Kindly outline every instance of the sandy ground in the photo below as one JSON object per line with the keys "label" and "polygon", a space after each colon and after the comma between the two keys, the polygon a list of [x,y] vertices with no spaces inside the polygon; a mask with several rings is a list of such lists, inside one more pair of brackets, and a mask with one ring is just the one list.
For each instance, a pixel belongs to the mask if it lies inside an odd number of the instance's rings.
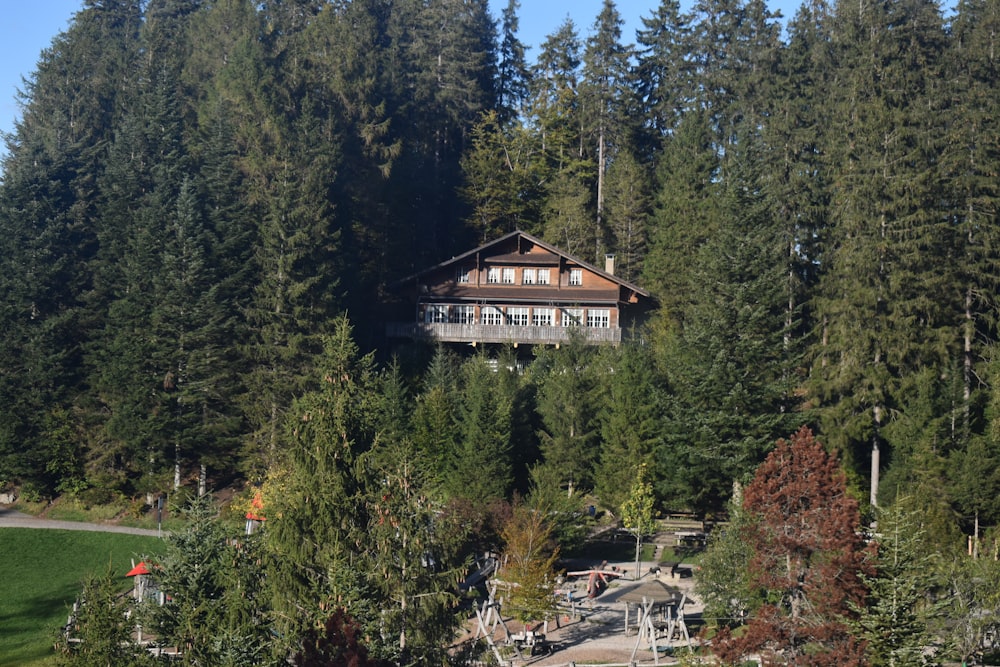
{"label": "sandy ground", "polygon": [[[661,637],[656,640],[659,651],[656,658],[648,639],[639,636],[634,628],[626,635],[625,629],[626,603],[619,599],[633,589],[653,579],[657,579],[680,590],[687,598],[683,608],[685,622],[691,636],[697,633],[703,607],[692,591],[694,585],[692,577],[674,578],[669,573],[649,574],[652,563],[646,562],[640,570],[646,574],[638,581],[621,579],[613,580],[607,589],[594,599],[586,599],[586,577],[560,586],[561,591],[573,590],[579,616],[574,618],[567,610],[560,614],[558,623],[550,621],[547,629],[539,626],[535,631],[544,633],[551,650],[531,655],[524,649],[521,660],[508,649],[503,648],[506,644],[504,629],[498,625],[493,635],[495,642],[514,665],[528,665],[545,667],[574,664],[626,665],[632,662],[643,665],[670,665],[678,663],[665,648],[671,643],[674,652],[684,651],[689,642],[676,636],[672,643]],[[523,629],[520,623],[502,615],[510,633],[518,633]],[[637,605],[632,603],[629,607],[630,624],[637,624]],[[473,616],[466,638],[475,637],[478,623]],[[620,569],[635,564],[617,563]],[[485,639],[479,638],[479,642],[486,646]]]}

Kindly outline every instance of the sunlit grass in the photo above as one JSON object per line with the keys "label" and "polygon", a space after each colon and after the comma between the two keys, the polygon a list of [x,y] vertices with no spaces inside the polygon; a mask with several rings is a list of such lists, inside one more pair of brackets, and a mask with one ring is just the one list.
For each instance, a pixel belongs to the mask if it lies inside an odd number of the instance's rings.
{"label": "sunlit grass", "polygon": [[106,572],[110,564],[114,573],[121,576],[123,589],[130,585],[123,575],[132,567],[132,559],[144,554],[156,553],[162,549],[164,543],[157,538],[113,533],[13,528],[0,528],[0,562],[3,568],[0,587],[0,667],[31,665],[36,667],[51,664],[53,660],[53,644],[59,628],[66,622],[69,610],[80,591],[82,582],[88,574]]}

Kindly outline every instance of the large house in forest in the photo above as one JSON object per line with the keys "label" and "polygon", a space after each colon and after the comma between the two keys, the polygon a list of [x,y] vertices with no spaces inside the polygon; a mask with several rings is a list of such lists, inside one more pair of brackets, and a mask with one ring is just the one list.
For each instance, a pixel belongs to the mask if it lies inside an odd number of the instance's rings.
{"label": "large house in forest", "polygon": [[652,299],[647,291],[614,275],[614,256],[608,256],[605,270],[600,269],[524,232],[516,231],[408,277],[397,283],[397,294],[413,307],[411,321],[387,324],[388,337],[467,344],[494,343],[509,344],[556,345],[569,341],[574,331],[583,342],[617,344],[634,329],[651,307]]}

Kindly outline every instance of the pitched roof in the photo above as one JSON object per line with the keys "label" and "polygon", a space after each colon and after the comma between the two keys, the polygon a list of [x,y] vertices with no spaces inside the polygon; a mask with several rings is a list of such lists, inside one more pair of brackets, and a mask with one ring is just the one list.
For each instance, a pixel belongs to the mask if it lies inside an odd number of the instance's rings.
{"label": "pitched roof", "polygon": [[142,575],[146,575],[150,574],[150,570],[145,562],[141,561],[138,565],[134,566],[128,573],[126,573],[125,577],[130,577]]}
{"label": "pitched roof", "polygon": [[[508,243],[511,239],[520,237],[550,253],[556,258],[561,258],[599,275],[641,295],[646,297],[650,296],[649,292],[631,282],[622,279],[568,253],[534,236],[520,230],[516,230],[491,241],[399,280],[396,284],[403,284],[414,280],[428,273],[456,264],[487,251],[491,248]],[[505,253],[494,257],[491,261],[519,261],[523,263],[547,263],[552,260],[544,255],[538,258],[527,259],[528,255],[513,253]]]}

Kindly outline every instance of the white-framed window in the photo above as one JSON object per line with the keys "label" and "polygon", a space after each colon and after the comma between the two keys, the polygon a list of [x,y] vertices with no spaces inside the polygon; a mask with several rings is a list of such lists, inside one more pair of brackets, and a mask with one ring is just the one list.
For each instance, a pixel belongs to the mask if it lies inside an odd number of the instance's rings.
{"label": "white-framed window", "polygon": [[500,282],[501,276],[500,269],[497,267],[489,267],[487,270],[487,283],[496,284]]}
{"label": "white-framed window", "polygon": [[536,269],[530,268],[524,268],[522,271],[522,285],[532,285],[536,284],[537,280],[537,273]]}
{"label": "white-framed window", "polygon": [[451,307],[450,312],[450,322],[460,324],[475,324],[475,307],[471,305],[456,305]]}
{"label": "white-framed window", "polygon": [[588,309],[587,314],[587,326],[597,328],[610,328],[610,311],[607,309]]}
{"label": "white-framed window", "polygon": [[499,307],[493,306],[483,306],[481,309],[481,315],[480,320],[482,325],[490,325],[497,326],[503,324],[503,314]]}
{"label": "white-framed window", "polygon": [[456,272],[456,282],[460,284],[468,284],[470,281],[470,271],[469,267],[459,267]]}
{"label": "white-framed window", "polygon": [[554,310],[550,308],[532,308],[532,326],[552,326],[554,319]]}
{"label": "white-framed window", "polygon": [[562,327],[578,326],[582,325],[584,312],[582,308],[564,308],[562,311]]}
{"label": "white-framed window", "polygon": [[527,307],[507,307],[506,312],[507,320],[508,324],[515,326],[527,326],[528,324],[529,311]]}
{"label": "white-framed window", "polygon": [[502,270],[502,282],[505,284],[515,284],[515,269],[512,267],[504,267]]}
{"label": "white-framed window", "polygon": [[574,286],[582,286],[583,282],[583,273],[582,269],[571,269],[569,279],[569,285]]}
{"label": "white-framed window", "polygon": [[538,269],[537,274],[537,283],[540,285],[550,285],[550,269],[544,268],[546,269]]}
{"label": "white-framed window", "polygon": [[425,307],[424,314],[424,319],[425,323],[447,323],[449,307],[447,305],[437,304],[429,304]]}

